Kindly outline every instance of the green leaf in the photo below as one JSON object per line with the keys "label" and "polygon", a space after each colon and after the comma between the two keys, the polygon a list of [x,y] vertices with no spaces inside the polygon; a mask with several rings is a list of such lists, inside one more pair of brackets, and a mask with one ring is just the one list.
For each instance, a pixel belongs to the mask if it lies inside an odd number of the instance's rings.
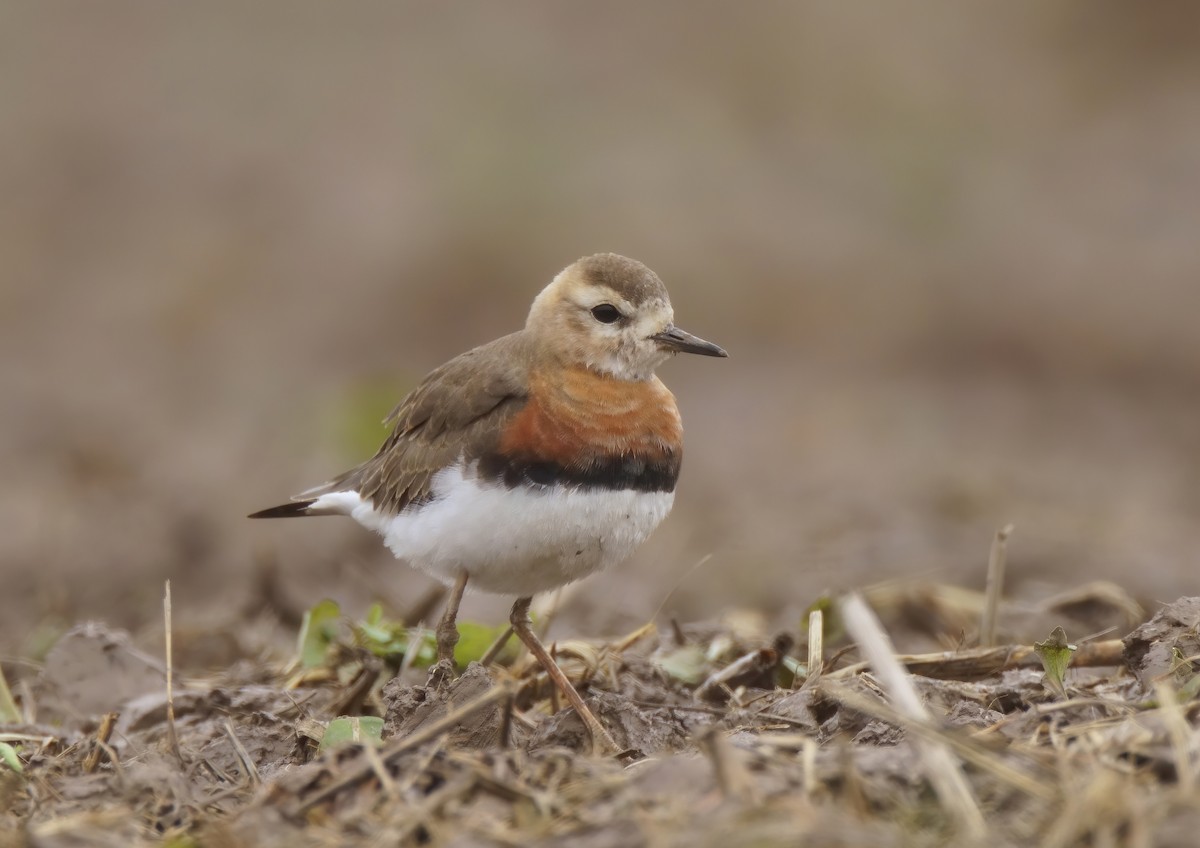
{"label": "green leaf", "polygon": [[1077,650],[1077,646],[1068,643],[1064,629],[1060,626],[1055,628],[1046,641],[1035,643],[1034,648],[1042,662],[1045,673],[1044,682],[1049,688],[1061,697],[1066,697],[1066,692],[1064,680],[1066,671],[1070,663],[1072,653]]}
{"label": "green leaf", "polygon": [[[481,660],[493,643],[505,633],[507,625],[494,627],[471,621],[458,622],[459,640],[455,648],[455,661],[459,668],[464,668],[471,662]],[[517,639],[511,637],[496,659],[500,662],[506,662],[515,659],[519,643]],[[430,658],[431,662],[436,659],[436,640],[432,640],[433,650]]]}
{"label": "green leaf", "polygon": [[382,733],[384,722],[383,718],[370,716],[358,717],[341,716],[330,721],[318,747],[318,751],[322,752],[338,746],[351,743],[370,744],[376,747],[382,744]]}
{"label": "green leaf", "polygon": [[22,774],[24,770],[15,748],[8,743],[0,742],[0,761],[6,765],[12,770],[18,774]]}
{"label": "green leaf", "polygon": [[[353,628],[358,644],[375,655],[393,663],[399,663],[411,648],[415,653],[410,662],[413,667],[422,668],[432,665],[436,660],[436,636],[432,631],[421,628],[406,628],[400,621],[384,618],[381,606],[375,605],[369,609],[364,621],[355,624]],[[481,659],[499,636],[503,634],[508,627],[494,627],[470,621],[460,621],[458,625],[459,637],[455,652],[455,660],[460,667]],[[501,660],[514,659],[518,649],[516,641],[510,641],[500,655]]]}
{"label": "green leaf", "polygon": [[397,642],[403,642],[405,632],[403,628],[390,628],[386,624],[363,622],[354,627],[360,643],[374,653],[385,655],[393,652],[393,645]]}
{"label": "green leaf", "polygon": [[705,679],[710,664],[708,658],[706,649],[700,645],[688,644],[676,648],[661,656],[655,658],[653,662],[671,677],[686,684],[695,685]]}
{"label": "green leaf", "polygon": [[316,668],[323,665],[329,648],[335,640],[337,632],[337,623],[341,615],[339,605],[334,600],[326,599],[321,601],[304,613],[303,619],[298,638],[297,652],[299,664],[303,668]]}
{"label": "green leaf", "polygon": [[777,684],[780,688],[792,688],[798,680],[802,680],[808,678],[808,671],[807,664],[794,657],[785,655],[782,659],[778,675]]}
{"label": "green leaf", "polygon": [[805,609],[802,618],[801,632],[806,634],[810,614],[815,611],[820,610],[822,614],[823,641],[826,646],[838,641],[845,635],[844,626],[841,619],[839,606],[834,595],[822,595]]}
{"label": "green leaf", "polygon": [[6,680],[1,666],[0,668],[0,724],[7,723],[11,724],[20,723],[23,717],[17,707]]}
{"label": "green leaf", "polygon": [[429,664],[422,661],[426,654],[433,656],[433,648],[426,649],[426,645],[432,645],[432,634],[413,628],[407,628],[398,620],[384,618],[382,607],[374,604],[368,611],[365,620],[353,626],[357,644],[379,657],[395,664],[400,663],[408,650],[413,634],[424,632],[420,644],[416,646],[417,654],[413,659],[413,664],[419,667]]}

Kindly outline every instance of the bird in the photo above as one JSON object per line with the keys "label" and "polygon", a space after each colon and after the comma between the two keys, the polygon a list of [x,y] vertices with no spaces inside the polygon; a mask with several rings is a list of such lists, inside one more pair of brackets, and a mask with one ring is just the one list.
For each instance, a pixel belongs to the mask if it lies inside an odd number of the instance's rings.
{"label": "bird", "polygon": [[457,356],[431,372],[383,421],[392,431],[372,458],[279,506],[253,513],[250,518],[346,515],[380,536],[395,557],[449,585],[449,598],[436,630],[438,664],[452,671],[459,604],[466,589],[517,597],[509,616],[511,627],[583,721],[596,748],[616,752],[616,745],[534,633],[528,611],[534,594],[563,586],[627,559],[667,516],[673,504],[682,458],[682,424],[675,398],[654,371],[677,352],[726,358],[726,350],[676,327],[667,287],[645,264],[612,252],[582,257],[557,274],[534,299],[523,328]]}

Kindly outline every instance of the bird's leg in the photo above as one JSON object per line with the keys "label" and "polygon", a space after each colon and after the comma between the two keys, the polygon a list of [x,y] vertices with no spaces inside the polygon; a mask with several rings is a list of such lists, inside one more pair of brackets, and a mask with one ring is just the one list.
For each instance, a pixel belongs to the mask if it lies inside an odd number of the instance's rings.
{"label": "bird's leg", "polygon": [[430,675],[431,680],[439,683],[454,676],[454,646],[458,644],[458,606],[462,601],[462,594],[467,588],[467,571],[460,571],[450,590],[450,596],[446,601],[446,608],[438,625],[437,633],[438,641],[438,665],[434,666]]}
{"label": "bird's leg", "polygon": [[516,600],[510,615],[510,622],[514,632],[545,670],[553,683],[566,698],[583,722],[591,737],[593,745],[593,752],[602,755],[615,755],[621,750],[604,727],[587,706],[580,695],[540,641],[533,630],[529,612],[531,597]]}

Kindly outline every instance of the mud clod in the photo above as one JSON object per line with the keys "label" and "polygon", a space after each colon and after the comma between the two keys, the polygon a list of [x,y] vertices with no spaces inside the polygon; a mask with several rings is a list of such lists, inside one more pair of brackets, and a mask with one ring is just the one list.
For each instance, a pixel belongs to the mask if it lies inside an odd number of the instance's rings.
{"label": "mud clod", "polygon": [[1126,663],[1145,687],[1152,687],[1154,679],[1176,670],[1189,658],[1200,657],[1200,598],[1181,598],[1157,611],[1152,618],[1137,628],[1124,638],[1124,654]]}

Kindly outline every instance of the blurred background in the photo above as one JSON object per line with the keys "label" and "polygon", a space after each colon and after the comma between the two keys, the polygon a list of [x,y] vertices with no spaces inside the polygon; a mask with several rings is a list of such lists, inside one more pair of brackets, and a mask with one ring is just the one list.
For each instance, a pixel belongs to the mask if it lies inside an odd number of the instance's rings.
{"label": "blurred background", "polygon": [[[285,595],[300,608],[331,594],[354,610],[379,593],[401,608],[430,586],[349,521],[249,522],[243,518],[366,458],[385,435],[380,418],[427,371],[458,352],[520,327],[532,296],[562,267],[582,255],[610,249],[645,261],[669,284],[680,326],[729,348],[729,361],[677,358],[660,372],[682,407],[689,442],[675,514],[630,563],[580,584],[567,600],[561,632],[615,632],[661,613],[692,621],[744,606],[788,622],[821,591],[899,579],[982,585],[991,534],[1011,520],[1010,577],[1015,594],[1110,578],[1147,601],[1195,592],[1200,538],[1200,6],[1190,2],[727,3],[248,4],[2,4],[0,14],[0,642],[14,650],[44,621],[96,617],[133,627],[160,620],[162,580],[173,579],[177,617],[242,609],[274,567]],[[502,620],[508,599],[469,597],[463,616]]]}

